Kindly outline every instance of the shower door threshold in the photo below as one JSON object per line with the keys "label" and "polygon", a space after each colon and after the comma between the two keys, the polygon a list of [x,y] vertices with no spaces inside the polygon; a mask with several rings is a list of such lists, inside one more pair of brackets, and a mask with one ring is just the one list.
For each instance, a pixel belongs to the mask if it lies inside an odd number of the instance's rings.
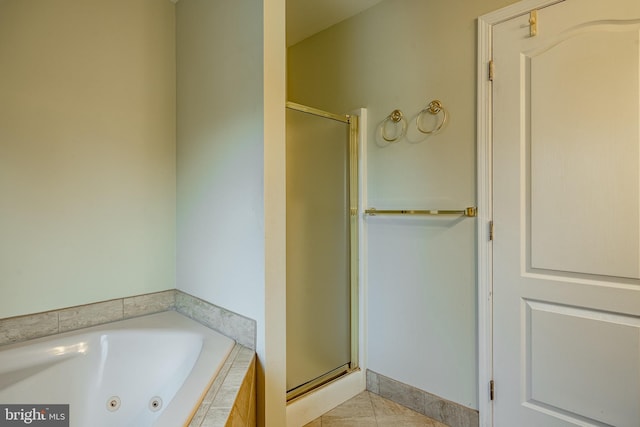
{"label": "shower door threshold", "polygon": [[352,369],[349,364],[345,364],[313,380],[289,390],[286,397],[288,403],[301,396],[339,378],[356,370],[359,368]]}

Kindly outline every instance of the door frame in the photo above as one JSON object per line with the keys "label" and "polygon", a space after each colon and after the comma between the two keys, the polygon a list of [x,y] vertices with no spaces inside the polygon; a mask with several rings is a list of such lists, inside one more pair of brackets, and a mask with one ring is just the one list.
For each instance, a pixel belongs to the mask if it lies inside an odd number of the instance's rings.
{"label": "door frame", "polygon": [[[493,248],[491,224],[493,217],[493,158],[492,154],[493,144],[492,83],[490,79],[490,62],[492,58],[493,35],[493,26],[503,22],[528,13],[533,10],[559,3],[566,0],[523,0],[511,5],[479,17],[477,25],[477,143],[477,246],[478,348],[478,393],[479,427],[493,427],[494,404],[491,398],[491,383],[493,376]],[[494,395],[498,396],[500,390],[496,387]]]}

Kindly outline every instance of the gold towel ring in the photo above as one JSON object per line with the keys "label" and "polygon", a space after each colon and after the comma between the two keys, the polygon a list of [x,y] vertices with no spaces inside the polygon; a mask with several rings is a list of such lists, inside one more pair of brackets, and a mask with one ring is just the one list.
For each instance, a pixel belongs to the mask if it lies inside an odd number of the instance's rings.
{"label": "gold towel ring", "polygon": [[[417,128],[421,133],[430,135],[431,134],[435,134],[441,131],[441,130],[447,121],[448,117],[448,114],[441,102],[438,100],[432,100],[427,107],[422,110],[418,114],[416,118],[416,124]],[[440,123],[433,129],[429,131],[422,128],[420,124],[421,119],[424,114],[428,113],[432,115],[436,115],[440,113],[441,111],[443,116]]]}
{"label": "gold towel ring", "polygon": [[[382,123],[381,133],[384,140],[391,143],[396,141],[400,138],[405,135],[407,127],[407,123],[402,112],[396,108],[389,116],[388,115]],[[396,124],[395,128],[397,129],[397,125],[399,122],[401,127],[400,132],[396,131],[396,135],[393,137],[389,137],[386,132],[386,126],[389,121]]]}

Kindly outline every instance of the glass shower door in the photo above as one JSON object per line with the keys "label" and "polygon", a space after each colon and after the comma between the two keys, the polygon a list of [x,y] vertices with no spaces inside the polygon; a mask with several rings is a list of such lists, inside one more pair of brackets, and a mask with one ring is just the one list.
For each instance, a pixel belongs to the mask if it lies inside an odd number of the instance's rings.
{"label": "glass shower door", "polygon": [[357,171],[353,170],[357,162],[355,144],[355,118],[330,114],[288,102],[287,109],[287,363],[287,392],[290,399],[342,374],[354,367],[352,335],[353,298],[357,267],[353,262],[356,248],[357,208]]}

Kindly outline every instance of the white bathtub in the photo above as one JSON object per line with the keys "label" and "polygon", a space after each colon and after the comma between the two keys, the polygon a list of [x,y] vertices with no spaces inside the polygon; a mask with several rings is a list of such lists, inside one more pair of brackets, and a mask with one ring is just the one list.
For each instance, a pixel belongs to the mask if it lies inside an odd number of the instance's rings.
{"label": "white bathtub", "polygon": [[175,312],[170,311],[122,321],[16,344],[0,347],[0,404],[69,404],[70,427],[145,427],[182,427],[188,420],[234,345],[234,341]]}

